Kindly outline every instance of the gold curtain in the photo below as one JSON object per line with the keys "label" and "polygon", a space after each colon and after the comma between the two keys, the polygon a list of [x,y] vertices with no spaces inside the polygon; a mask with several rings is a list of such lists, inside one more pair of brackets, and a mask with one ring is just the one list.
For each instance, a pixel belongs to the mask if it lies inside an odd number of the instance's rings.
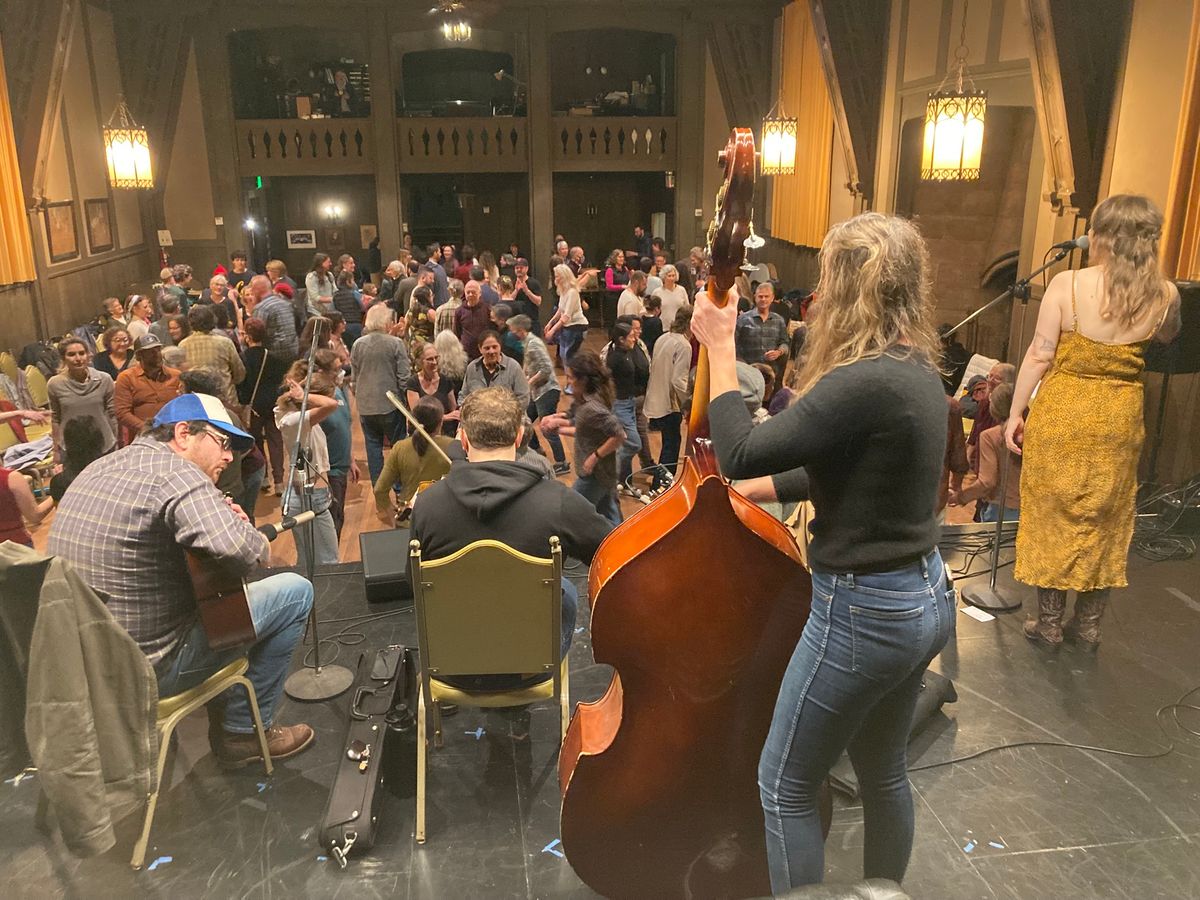
{"label": "gold curtain", "polygon": [[0,41],[0,286],[36,280],[36,273],[19,168],[4,64],[3,47]]}
{"label": "gold curtain", "polygon": [[807,0],[794,0],[783,11],[783,39],[780,96],[785,113],[798,119],[796,174],[774,176],[770,223],[772,236],[798,245],[819,247],[828,228],[833,129],[833,112],[816,37]]}
{"label": "gold curtain", "polygon": [[1193,0],[1193,13],[1181,113],[1175,151],[1170,194],[1168,201],[1163,248],[1163,264],[1167,274],[1178,279],[1200,280],[1200,0]]}

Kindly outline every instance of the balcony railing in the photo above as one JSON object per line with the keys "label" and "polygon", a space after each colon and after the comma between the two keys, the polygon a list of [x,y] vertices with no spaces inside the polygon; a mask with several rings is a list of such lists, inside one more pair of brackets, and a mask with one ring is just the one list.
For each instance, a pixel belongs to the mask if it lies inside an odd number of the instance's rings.
{"label": "balcony railing", "polygon": [[526,119],[517,117],[406,117],[397,120],[397,141],[401,173],[465,172],[502,172],[525,171],[528,166]]}
{"label": "balcony railing", "polygon": [[653,171],[674,169],[677,156],[676,144],[677,126],[675,117],[583,117],[557,116],[553,119],[554,169],[562,171],[644,170]]}
{"label": "balcony railing", "polygon": [[371,120],[364,118],[330,118],[318,119],[241,120],[236,121],[239,166],[243,175],[368,174],[374,172]]}

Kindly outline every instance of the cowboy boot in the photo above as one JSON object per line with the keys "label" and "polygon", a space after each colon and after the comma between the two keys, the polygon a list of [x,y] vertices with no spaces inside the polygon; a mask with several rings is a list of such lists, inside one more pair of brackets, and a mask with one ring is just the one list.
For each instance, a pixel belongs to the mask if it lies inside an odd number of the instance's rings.
{"label": "cowboy boot", "polygon": [[1066,591],[1039,587],[1038,592],[1039,613],[1037,618],[1028,620],[1023,627],[1023,632],[1028,639],[1054,647],[1059,646],[1063,641],[1062,618],[1065,610],[1066,598]]}
{"label": "cowboy boot", "polygon": [[1109,595],[1108,588],[1078,594],[1072,619],[1063,629],[1064,637],[1076,644],[1077,648],[1086,652],[1095,652],[1100,642],[1100,623]]}

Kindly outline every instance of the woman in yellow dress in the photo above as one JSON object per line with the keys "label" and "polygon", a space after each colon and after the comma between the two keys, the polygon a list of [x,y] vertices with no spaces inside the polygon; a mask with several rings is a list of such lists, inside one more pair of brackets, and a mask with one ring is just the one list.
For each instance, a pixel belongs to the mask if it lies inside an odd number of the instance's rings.
{"label": "woman in yellow dress", "polygon": [[[1147,197],[1117,194],[1097,205],[1090,222],[1090,266],[1058,274],[1051,282],[1042,301],[1035,335],[1020,368],[1005,436],[1009,448],[1023,457],[1015,578],[1038,588],[1039,613],[1023,627],[1028,639],[1055,647],[1066,637],[1085,650],[1094,651],[1100,641],[1100,622],[1111,587],[1126,587],[1126,562],[1134,524],[1137,465],[1144,437],[1141,376],[1146,348],[1152,338],[1169,343],[1181,328],[1179,291],[1161,274],[1157,256],[1163,216]],[[1062,622],[1069,589],[1078,592],[1073,617],[1064,630]],[[1021,416],[1040,381],[1027,421]]]}

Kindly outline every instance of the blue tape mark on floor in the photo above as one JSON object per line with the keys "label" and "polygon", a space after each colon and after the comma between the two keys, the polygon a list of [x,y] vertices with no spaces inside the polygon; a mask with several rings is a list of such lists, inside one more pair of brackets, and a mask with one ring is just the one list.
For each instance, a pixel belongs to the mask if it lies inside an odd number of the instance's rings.
{"label": "blue tape mark on floor", "polygon": [[541,853],[550,853],[560,858],[564,858],[564,853],[560,850],[556,849],[561,843],[560,839],[555,839],[542,849]]}
{"label": "blue tape mark on floor", "polygon": [[468,735],[472,735],[476,737],[477,741],[481,739],[481,737],[487,732],[482,727],[478,727],[472,731],[465,731],[464,734]]}
{"label": "blue tape mark on floor", "polygon": [[161,856],[157,858],[147,867],[148,871],[154,871],[159,867],[173,862],[173,856]]}
{"label": "blue tape mark on floor", "polygon": [[969,840],[963,848],[964,852],[970,853],[976,848],[976,844],[973,840]]}
{"label": "blue tape mark on floor", "polygon": [[1002,842],[996,841],[989,841],[988,844],[991,847],[997,849],[1006,849],[1006,845]]}

